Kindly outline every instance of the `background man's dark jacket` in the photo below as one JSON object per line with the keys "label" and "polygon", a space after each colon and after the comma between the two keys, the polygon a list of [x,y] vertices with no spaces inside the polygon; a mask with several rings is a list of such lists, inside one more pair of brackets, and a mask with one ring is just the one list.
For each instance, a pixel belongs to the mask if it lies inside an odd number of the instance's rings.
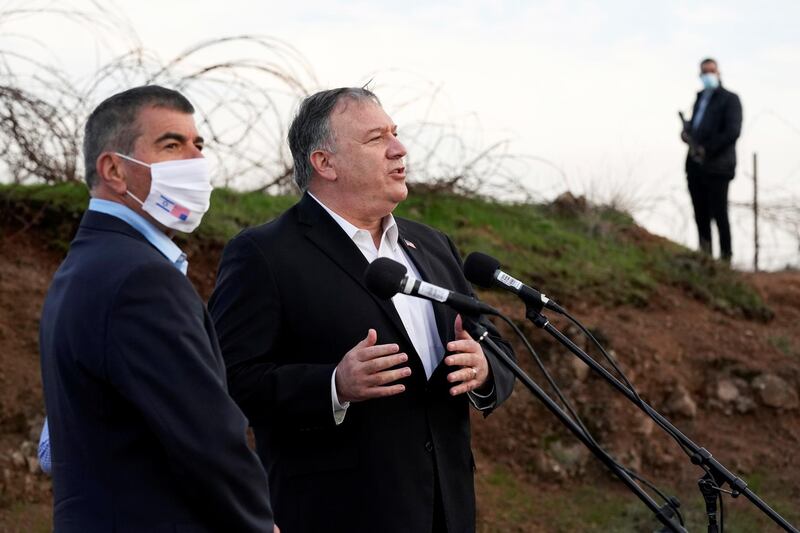
{"label": "background man's dark jacket", "polygon": [[[712,94],[699,125],[691,134],[696,144],[705,148],[705,157],[703,162],[699,163],[687,156],[685,169],[688,175],[715,175],[724,176],[732,179],[735,174],[736,160],[735,143],[741,133],[742,117],[742,107],[738,96],[720,85]],[[697,94],[692,117],[696,116],[702,95],[702,91]]]}

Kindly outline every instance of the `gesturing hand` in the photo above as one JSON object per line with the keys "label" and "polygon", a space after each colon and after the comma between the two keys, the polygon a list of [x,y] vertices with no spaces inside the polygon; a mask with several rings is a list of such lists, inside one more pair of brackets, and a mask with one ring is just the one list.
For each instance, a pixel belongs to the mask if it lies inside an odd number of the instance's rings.
{"label": "gesturing hand", "polygon": [[373,398],[387,397],[401,393],[405,390],[405,386],[401,384],[390,384],[411,374],[411,369],[407,366],[395,369],[391,368],[407,361],[408,357],[405,353],[398,353],[400,347],[396,344],[376,345],[378,335],[374,329],[369,329],[367,336],[350,350],[344,357],[337,366],[335,379],[337,394],[340,402],[355,402]]}
{"label": "gesturing hand", "polygon": [[489,376],[489,366],[481,346],[463,329],[461,316],[457,315],[455,322],[455,340],[448,343],[447,348],[449,352],[457,352],[446,357],[444,361],[446,365],[459,368],[449,373],[447,378],[450,383],[461,382],[450,389],[450,394],[454,396],[479,388],[486,382]]}

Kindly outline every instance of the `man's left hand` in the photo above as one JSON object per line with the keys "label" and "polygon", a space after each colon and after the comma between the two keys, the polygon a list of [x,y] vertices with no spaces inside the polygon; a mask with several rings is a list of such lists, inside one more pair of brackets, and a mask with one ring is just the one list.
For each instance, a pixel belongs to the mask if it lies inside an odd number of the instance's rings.
{"label": "man's left hand", "polygon": [[487,382],[489,375],[489,366],[481,346],[464,330],[461,317],[457,315],[455,322],[455,340],[448,343],[447,348],[452,354],[445,357],[444,361],[446,365],[457,368],[448,374],[447,380],[452,383],[459,383],[450,389],[450,395],[455,396],[477,389]]}

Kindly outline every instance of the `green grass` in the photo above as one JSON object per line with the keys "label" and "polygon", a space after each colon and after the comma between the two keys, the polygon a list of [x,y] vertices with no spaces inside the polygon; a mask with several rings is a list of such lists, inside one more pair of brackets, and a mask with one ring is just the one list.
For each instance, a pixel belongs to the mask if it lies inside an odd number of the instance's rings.
{"label": "green grass", "polygon": [[[534,483],[528,484],[521,481],[501,464],[486,475],[484,490],[480,491],[481,499],[480,509],[492,509],[479,517],[478,531],[484,533],[511,531],[546,531],[550,533],[569,533],[578,531],[584,533],[611,533],[646,532],[658,530],[660,525],[646,506],[616,480],[608,479],[597,485],[561,486],[554,489],[543,488]],[[739,533],[755,533],[780,530],[775,524],[743,496],[734,499],[726,495],[724,499],[725,530]],[[668,489],[666,493],[680,496],[681,509],[688,531],[705,531],[707,523],[704,504],[694,484],[690,484],[680,490]],[[792,524],[800,524],[800,512],[791,505],[791,495],[770,491],[762,494],[757,489],[763,476],[754,475],[748,481],[765,501]]]}
{"label": "green grass", "polygon": [[[497,502],[492,502],[491,506],[495,514],[500,516],[500,522],[506,524],[522,524],[526,523],[534,510],[534,503],[527,496],[526,492],[519,482],[508,470],[501,466],[496,466],[487,478],[487,482],[493,489]],[[497,530],[483,528],[483,531],[495,531]],[[501,508],[499,502],[503,502]]]}
{"label": "green grass", "polygon": [[725,265],[671,242],[649,236],[645,238],[628,215],[596,206],[580,214],[560,214],[546,205],[509,205],[471,198],[425,194],[411,197],[398,208],[398,214],[430,224],[452,235],[462,253],[481,251],[494,256],[518,278],[526,280],[563,303],[572,298],[590,298],[615,304],[645,305],[659,297],[658,290],[664,284],[683,288],[718,310],[759,319],[768,319],[772,314],[751,286],[742,282],[740,275]]}
{"label": "green grass", "polygon": [[769,343],[785,355],[790,356],[796,357],[800,357],[800,352],[793,345],[791,340],[785,336],[781,335],[774,335],[769,337]]}
{"label": "green grass", "polygon": [[55,185],[37,185],[25,186],[0,184],[0,222],[5,223],[10,222],[25,231],[34,228],[55,248],[65,253],[88,203],[89,197],[86,187],[71,182]]}
{"label": "green grass", "polygon": [[646,257],[642,250],[625,243],[611,235],[595,235],[591,226],[579,218],[554,215],[545,206],[529,205],[507,205],[457,197],[425,196],[411,199],[401,206],[399,212],[438,227],[452,236],[463,253],[479,250],[494,256],[519,278],[529,280],[549,293],[573,296],[583,294],[606,296],[613,291],[615,303],[637,302],[644,300],[648,292],[657,286],[657,281],[641,270]]}
{"label": "green grass", "polygon": [[226,189],[216,189],[212,195],[211,208],[204,218],[201,225],[194,234],[198,239],[215,240],[225,242],[245,227],[260,224],[274,218],[296,203],[298,198],[294,196],[268,196],[261,193],[239,193]]}
{"label": "green grass", "polygon": [[590,486],[568,488],[560,487],[555,490],[548,490],[522,483],[503,466],[496,466],[486,479],[490,489],[482,492],[481,509],[492,509],[490,516],[479,516],[478,532],[487,533],[510,531],[526,531],[531,530],[553,532],[611,533],[637,531],[653,531],[655,522],[647,509],[635,496],[622,490],[611,490]]}
{"label": "green grass", "polygon": [[80,216],[88,204],[89,195],[85,186],[73,183],[63,183],[55,185],[26,185],[0,184],[0,203],[12,205],[23,205],[36,210],[42,208],[49,209],[55,212]]}
{"label": "green grass", "polygon": [[[636,226],[629,215],[603,207],[592,207],[576,213],[565,213],[547,205],[516,205],[446,194],[418,191],[397,208],[397,214],[429,224],[451,235],[462,253],[481,251],[497,257],[510,272],[564,303],[578,299],[589,299],[612,306],[625,304],[643,306],[660,297],[659,288],[665,285],[681,288],[719,311],[767,320],[771,314],[752,287],[743,282],[740,275],[726,266],[669,241],[651,236]],[[0,218],[18,222],[36,219],[36,224],[59,249],[66,248],[89,198],[82,184],[62,184],[57,186],[28,186],[0,185]],[[241,193],[219,188],[212,196],[212,206],[199,229],[188,240],[222,244],[244,227],[262,223],[277,216],[297,200],[297,196],[268,196],[258,193]]]}

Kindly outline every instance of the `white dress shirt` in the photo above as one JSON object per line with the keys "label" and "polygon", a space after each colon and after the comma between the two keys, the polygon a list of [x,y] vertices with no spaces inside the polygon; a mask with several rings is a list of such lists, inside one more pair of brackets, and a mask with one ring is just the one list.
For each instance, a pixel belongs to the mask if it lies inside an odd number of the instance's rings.
{"label": "white dress shirt", "polygon": [[[391,298],[406,331],[424,367],[428,380],[442,360],[445,353],[438,331],[431,301],[399,293]],[[354,243],[369,263],[380,257],[386,257],[403,264],[414,277],[421,279],[419,272],[404,250],[398,243],[399,234],[396,222],[392,214],[387,215],[382,222],[382,233],[380,245],[376,248],[370,232],[355,226],[330,209],[312,194],[308,192],[309,196],[319,203]],[[331,395],[334,420],[337,425],[343,422],[350,402],[340,403],[335,384],[336,368],[331,376]],[[468,398],[476,409],[485,410],[494,407],[494,402],[485,403],[495,390],[493,386],[488,393],[480,393],[473,390],[468,393]]]}
{"label": "white dress shirt", "polygon": [[[414,347],[422,362],[427,378],[429,378],[442,359],[445,352],[439,335],[431,301],[403,294],[397,294],[391,299]],[[406,266],[409,273],[418,278],[422,277],[416,267],[398,243],[399,232],[394,217],[390,214],[385,217],[382,222],[383,231],[379,247],[376,248],[371,233],[367,230],[358,228],[330,209],[312,194],[308,193],[313,199],[319,203],[354,243],[369,263],[380,257],[390,258]],[[336,391],[334,371],[331,381],[331,392],[334,415],[337,424],[344,420],[344,416],[349,403],[340,404]]]}

